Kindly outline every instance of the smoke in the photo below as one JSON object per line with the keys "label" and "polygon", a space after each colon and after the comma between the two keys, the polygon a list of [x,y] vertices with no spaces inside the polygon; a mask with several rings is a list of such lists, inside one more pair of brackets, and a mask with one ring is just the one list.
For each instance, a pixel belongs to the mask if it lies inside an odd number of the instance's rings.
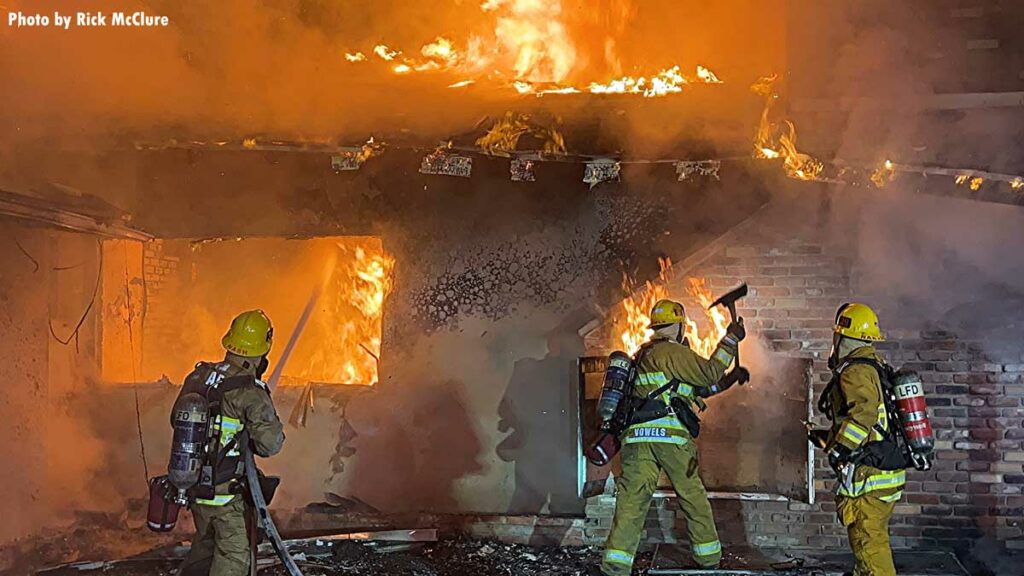
{"label": "smoke", "polygon": [[[0,98],[0,139],[95,146],[99,142],[122,142],[126,139],[219,138],[260,135],[309,139],[363,136],[372,131],[450,127],[452,118],[473,118],[452,111],[448,84],[461,78],[440,73],[397,77],[377,60],[353,66],[343,55],[356,49],[368,54],[380,42],[418,57],[419,47],[444,35],[463,48],[472,36],[493,40],[502,19],[524,12],[520,7],[484,11],[476,1],[460,0],[420,2],[340,0],[229,0],[213,3],[183,3],[166,0],[123,0],[115,4],[93,0],[23,2],[14,0],[6,5],[7,11],[40,14],[140,10],[170,18],[168,28],[20,28],[0,27],[0,76],[6,88]],[[774,56],[781,54],[782,42],[766,42],[757,29],[763,25],[752,3],[736,0],[708,5],[668,2],[638,4],[628,0],[605,0],[581,7],[564,1],[555,17],[564,28],[574,54],[568,76],[583,81],[607,81],[621,73],[648,74],[678,64],[688,71],[703,63],[723,77],[741,83],[776,66],[759,50],[751,56],[741,48],[771,44]],[[441,115],[420,116],[432,106],[439,106]],[[757,3],[772,18],[782,12]],[[725,39],[726,26],[738,34]],[[479,100],[473,93],[458,98]],[[422,95],[413,101],[410,92]]]}
{"label": "smoke", "polygon": [[[948,14],[940,10],[920,10],[911,5],[870,4],[815,8],[807,15],[822,22],[822,27],[791,30],[794,78],[790,85],[790,99],[822,98],[833,107],[831,113],[797,115],[797,124],[811,152],[869,166],[888,158],[898,164],[925,164],[1013,173],[1024,171],[1024,164],[1009,111],[986,109],[935,110],[935,97],[946,92],[986,92],[1002,73],[997,51],[971,53],[970,64],[960,54],[967,54],[968,32],[947,26]],[[833,188],[819,224],[830,241],[853,250],[853,297],[872,302],[893,322],[909,326],[944,324],[955,329],[964,327],[961,319],[945,319],[946,312],[959,306],[961,316],[971,315],[966,309],[991,317],[977,325],[992,326],[1006,309],[991,304],[995,299],[1010,302],[1021,298],[1018,287],[1024,275],[1024,258],[1013,247],[1021,244],[1023,215],[1018,207],[936,197],[917,192],[945,192],[955,188],[951,177],[927,178],[903,172],[881,191],[849,186]],[[832,47],[837,57],[828,63],[805,51],[821,44]]]}

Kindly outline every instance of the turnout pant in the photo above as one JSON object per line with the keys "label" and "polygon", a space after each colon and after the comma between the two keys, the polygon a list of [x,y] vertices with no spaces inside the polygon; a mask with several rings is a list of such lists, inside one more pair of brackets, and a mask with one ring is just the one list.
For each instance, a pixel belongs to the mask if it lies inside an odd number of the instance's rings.
{"label": "turnout pant", "polygon": [[889,538],[888,525],[896,502],[886,502],[870,493],[855,497],[836,496],[838,520],[847,528],[850,543],[855,559],[854,576],[896,576]]}
{"label": "turnout pant", "polygon": [[239,495],[223,506],[214,506],[193,504],[191,508],[196,529],[196,533],[189,552],[181,566],[179,576],[247,576],[249,572],[250,554],[250,544],[246,521],[247,510],[243,497]]}
{"label": "turnout pant", "polygon": [[696,562],[703,567],[715,567],[721,559],[721,547],[715,526],[711,507],[703,484],[699,476],[696,446],[692,441],[683,437],[684,444],[646,442],[625,444],[621,452],[622,474],[617,480],[616,507],[612,528],[606,544],[601,571],[610,576],[628,576],[631,572],[634,558],[644,526],[651,499],[663,469],[666,473],[678,497],[679,504],[685,516],[688,535]]}

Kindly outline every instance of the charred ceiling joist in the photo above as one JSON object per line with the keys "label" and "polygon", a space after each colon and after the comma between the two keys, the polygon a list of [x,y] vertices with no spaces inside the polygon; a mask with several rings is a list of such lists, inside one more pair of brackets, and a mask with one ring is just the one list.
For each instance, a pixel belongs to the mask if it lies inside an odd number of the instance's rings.
{"label": "charred ceiling joist", "polygon": [[96,235],[107,238],[128,239],[142,241],[148,241],[154,238],[149,234],[126,225],[129,215],[105,203],[99,210],[95,210],[54,199],[29,196],[0,189],[0,216],[24,220],[59,229]]}

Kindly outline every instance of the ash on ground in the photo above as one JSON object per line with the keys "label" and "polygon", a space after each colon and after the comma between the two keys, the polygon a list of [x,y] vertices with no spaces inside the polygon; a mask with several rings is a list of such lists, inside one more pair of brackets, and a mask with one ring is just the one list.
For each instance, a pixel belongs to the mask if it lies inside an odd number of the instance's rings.
{"label": "ash on ground", "polygon": [[[506,544],[497,542],[459,539],[427,543],[388,542],[370,542],[310,540],[308,544],[291,547],[293,557],[305,576],[483,576],[582,576],[600,563],[601,551],[598,547],[540,547]],[[181,559],[137,558],[115,562],[98,563],[88,567],[105,576],[170,575]],[[287,576],[287,571],[274,556],[261,556],[258,562],[260,576]],[[45,572],[46,576],[85,575],[90,572],[69,567]],[[649,565],[650,556],[643,553],[637,561],[641,570]]]}

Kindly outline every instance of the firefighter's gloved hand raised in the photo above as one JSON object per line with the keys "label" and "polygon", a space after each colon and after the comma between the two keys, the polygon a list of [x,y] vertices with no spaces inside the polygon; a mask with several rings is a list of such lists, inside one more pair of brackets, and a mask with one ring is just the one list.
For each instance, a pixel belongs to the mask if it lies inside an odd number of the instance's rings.
{"label": "firefighter's gloved hand raised", "polygon": [[824,449],[827,445],[829,434],[829,430],[825,429],[810,429],[808,432],[808,439],[811,444],[820,449]]}
{"label": "firefighter's gloved hand raised", "polygon": [[742,318],[739,318],[728,326],[726,330],[726,336],[735,342],[738,343],[745,339],[746,335],[746,332],[744,327]]}

